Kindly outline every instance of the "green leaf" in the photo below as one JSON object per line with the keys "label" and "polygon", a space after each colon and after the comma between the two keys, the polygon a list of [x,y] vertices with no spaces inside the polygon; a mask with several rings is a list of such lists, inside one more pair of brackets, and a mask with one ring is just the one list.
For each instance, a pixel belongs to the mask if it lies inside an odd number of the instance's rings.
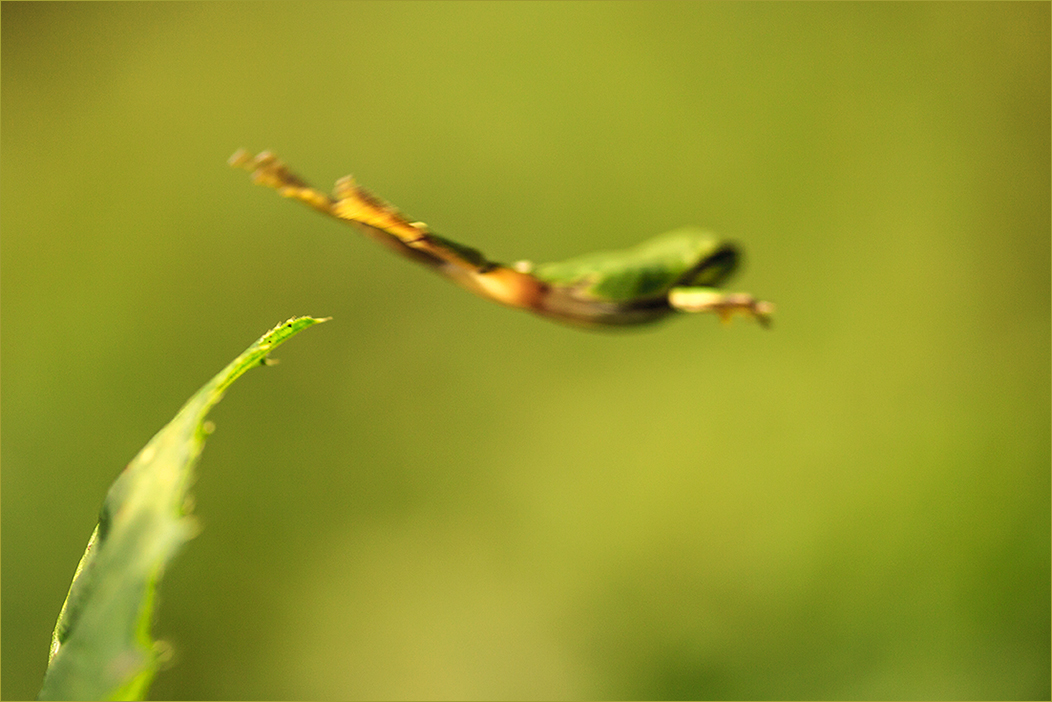
{"label": "green leaf", "polygon": [[308,317],[292,318],[264,335],[205,385],[182,408],[172,421],[153,437],[117,478],[107,493],[97,525],[73,577],[72,585],[60,612],[54,633],[40,699],[142,699],[163,659],[163,647],[152,640],[150,631],[156,587],[167,564],[198,528],[189,512],[188,491],[208,430],[204,418],[233,382],[250,368],[268,363],[268,352],[307,327],[327,320]]}

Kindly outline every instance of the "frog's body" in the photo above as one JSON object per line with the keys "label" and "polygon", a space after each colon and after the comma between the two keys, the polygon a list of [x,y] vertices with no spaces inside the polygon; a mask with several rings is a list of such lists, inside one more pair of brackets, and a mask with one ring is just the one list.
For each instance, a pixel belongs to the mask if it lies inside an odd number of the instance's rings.
{"label": "frog's body", "polygon": [[773,307],[744,293],[726,294],[717,289],[735,270],[740,255],[734,245],[698,228],[681,228],[621,251],[599,252],[557,263],[505,265],[490,261],[479,251],[433,234],[423,223],[410,221],[396,209],[371,195],[348,177],[338,181],[333,198],[314,189],[291,173],[275,156],[265,152],[254,158],[241,150],[231,158],[231,164],[253,172],[255,180],[303,202],[324,213],[356,224],[365,234],[409,258],[427,266],[482,297],[568,323],[589,326],[625,326],[653,322],[677,312],[715,312],[726,320],[734,311],[752,316],[766,326]]}
{"label": "frog's body", "polygon": [[718,239],[710,233],[696,228],[683,228],[654,238],[625,250],[597,252],[565,261],[540,265],[533,269],[532,274],[561,291],[556,308],[566,304],[571,317],[585,317],[584,321],[599,324],[631,325],[660,319],[677,311],[669,304],[669,292],[676,287],[718,287],[734,270],[738,261],[738,250],[733,244]]}

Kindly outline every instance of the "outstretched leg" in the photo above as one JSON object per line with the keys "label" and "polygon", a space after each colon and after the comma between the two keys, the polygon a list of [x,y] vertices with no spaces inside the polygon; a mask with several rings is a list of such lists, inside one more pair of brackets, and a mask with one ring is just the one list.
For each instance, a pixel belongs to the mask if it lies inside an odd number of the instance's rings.
{"label": "outstretched leg", "polygon": [[670,306],[677,310],[685,312],[715,312],[724,323],[728,323],[735,312],[754,318],[765,328],[769,328],[774,307],[772,303],[759,300],[747,293],[728,293],[712,288],[700,288],[683,287],[671,289],[668,299]]}
{"label": "outstretched leg", "polygon": [[252,172],[254,182],[276,189],[282,196],[298,200],[325,214],[336,216],[334,210],[336,203],[329,195],[313,188],[289,170],[284,163],[269,151],[264,151],[253,158],[246,150],[240,149],[227,160],[231,166]]}
{"label": "outstretched leg", "polygon": [[412,221],[396,208],[378,198],[357,184],[350,175],[338,180],[332,197],[312,187],[290,171],[284,163],[268,150],[254,157],[240,149],[228,160],[231,165],[251,172],[256,183],[274,188],[283,196],[296,199],[329,216],[360,225],[368,234],[414,260],[438,267],[450,266],[465,273],[474,274],[489,271],[497,265],[489,261],[478,251],[435,235],[424,223]]}

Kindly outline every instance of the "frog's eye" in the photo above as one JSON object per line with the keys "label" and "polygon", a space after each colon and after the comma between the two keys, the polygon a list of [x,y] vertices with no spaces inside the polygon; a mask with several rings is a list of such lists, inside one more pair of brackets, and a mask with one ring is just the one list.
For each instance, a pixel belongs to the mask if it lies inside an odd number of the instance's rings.
{"label": "frog's eye", "polygon": [[721,245],[716,251],[705,257],[691,270],[685,275],[679,285],[702,287],[718,287],[733,274],[738,264],[740,256],[739,251],[735,245],[727,243]]}

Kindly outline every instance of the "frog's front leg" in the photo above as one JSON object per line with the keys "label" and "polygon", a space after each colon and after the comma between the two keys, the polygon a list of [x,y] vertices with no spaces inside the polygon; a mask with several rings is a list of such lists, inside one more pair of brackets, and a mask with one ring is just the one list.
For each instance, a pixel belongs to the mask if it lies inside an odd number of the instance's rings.
{"label": "frog's front leg", "polygon": [[755,318],[760,325],[766,328],[770,327],[774,307],[772,303],[760,300],[748,293],[729,293],[718,289],[705,287],[675,287],[668,292],[668,302],[673,309],[684,312],[696,313],[713,312],[725,323],[729,322],[734,313],[740,313],[746,316]]}

